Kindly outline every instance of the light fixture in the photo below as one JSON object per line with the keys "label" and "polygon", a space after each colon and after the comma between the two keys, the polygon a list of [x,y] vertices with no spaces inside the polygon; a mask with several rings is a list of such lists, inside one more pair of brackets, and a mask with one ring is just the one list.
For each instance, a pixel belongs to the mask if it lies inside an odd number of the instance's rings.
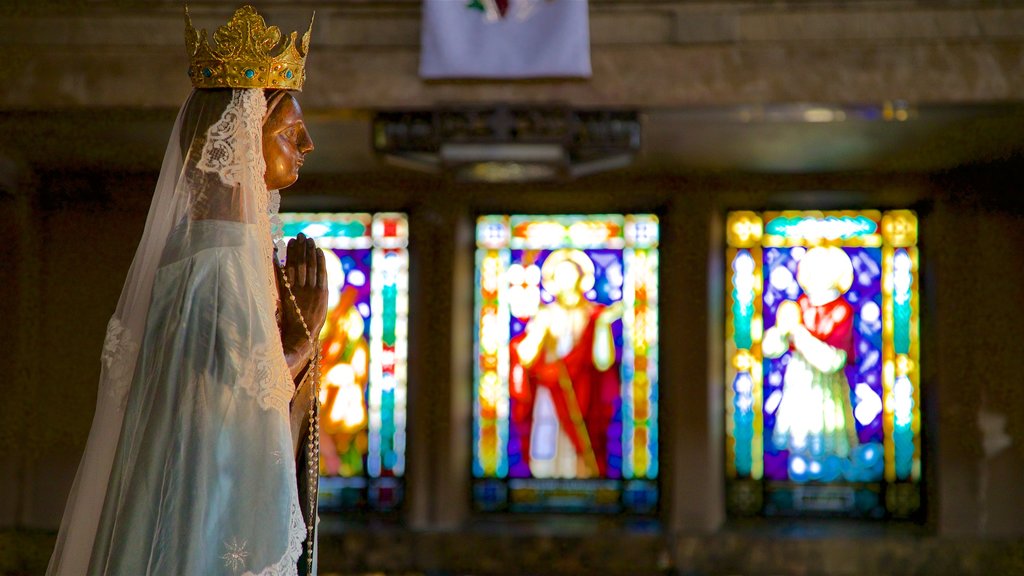
{"label": "light fixture", "polygon": [[374,149],[391,165],[428,173],[448,175],[459,181],[498,182],[529,182],[567,180],[630,165],[640,147],[640,125],[638,112],[623,110],[574,110],[561,106],[490,106],[468,105],[427,111],[381,112],[374,117]]}

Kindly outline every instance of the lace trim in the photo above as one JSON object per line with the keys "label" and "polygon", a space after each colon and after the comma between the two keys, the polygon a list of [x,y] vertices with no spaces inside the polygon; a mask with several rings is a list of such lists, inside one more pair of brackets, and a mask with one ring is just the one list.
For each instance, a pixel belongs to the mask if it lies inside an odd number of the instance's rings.
{"label": "lace trim", "polygon": [[[270,266],[273,253],[273,244],[270,237],[271,227],[268,219],[271,213],[272,201],[265,183],[266,166],[262,148],[262,129],[267,107],[263,91],[259,89],[234,89],[231,100],[218,120],[208,129],[200,158],[196,165],[200,171],[217,175],[223,185],[231,188],[240,187],[243,194],[252,194],[256,209],[251,222],[256,225],[264,256],[264,274],[271,297],[271,304],[276,304],[276,279]],[[199,207],[209,200],[201,196],[195,201]],[[274,213],[279,206],[279,198]]]}
{"label": "lace trim", "polygon": [[265,172],[265,161],[262,154],[262,128],[263,118],[266,112],[266,101],[261,89],[237,89],[232,91],[232,99],[217,122],[209,128],[197,167],[204,172],[217,174],[225,186],[247,185],[262,182]]}
{"label": "lace trim", "polygon": [[[274,254],[275,243],[272,235],[271,218],[279,222],[277,211],[280,203],[279,196],[276,206],[271,202],[270,195],[261,179],[262,197],[265,201],[258,207],[259,213],[257,221],[260,243],[263,249],[262,270],[268,284],[268,307],[276,314],[279,303]],[[273,323],[276,327],[276,317]]]}
{"label": "lace trim", "polygon": [[250,357],[239,380],[239,385],[257,400],[261,408],[269,410],[276,410],[288,417],[289,411],[289,406],[293,393],[293,386],[289,369],[284,359],[283,352],[278,348],[270,351],[266,345],[261,344],[253,347],[250,353]]}
{"label": "lace trim", "polygon": [[[273,260],[274,243],[271,236],[271,217],[280,225],[276,215],[280,205],[279,193],[267,191],[265,180],[266,166],[262,150],[263,121],[266,114],[266,99],[261,89],[237,89],[232,92],[231,100],[218,121],[208,130],[197,169],[207,173],[216,174],[225,186],[240,187],[243,194],[251,194],[255,205],[251,223],[255,226],[260,250],[260,262],[248,271],[255,277],[263,276],[266,294],[256,299],[258,308],[268,326],[276,326],[275,314],[278,304],[278,292]],[[255,347],[240,381],[240,386],[255,397],[262,408],[278,410],[287,415],[294,385],[279,341]],[[248,260],[244,265],[250,267]]]}
{"label": "lace trim", "polygon": [[246,572],[241,576],[297,576],[297,562],[302,552],[307,530],[298,502],[297,491],[291,502],[291,514],[289,528],[289,541],[286,551],[278,562],[257,573]]}
{"label": "lace trim", "polygon": [[279,255],[285,254],[286,245],[283,232],[283,225],[279,213],[281,202],[281,196],[279,190],[271,190],[269,193],[268,213],[271,230],[271,238],[273,246],[277,249]]}
{"label": "lace trim", "polygon": [[122,410],[125,406],[128,392],[131,382],[132,372],[139,347],[138,343],[130,329],[123,325],[117,317],[112,317],[108,323],[105,339],[101,356],[101,362],[104,369],[103,385],[105,394],[114,401]]}

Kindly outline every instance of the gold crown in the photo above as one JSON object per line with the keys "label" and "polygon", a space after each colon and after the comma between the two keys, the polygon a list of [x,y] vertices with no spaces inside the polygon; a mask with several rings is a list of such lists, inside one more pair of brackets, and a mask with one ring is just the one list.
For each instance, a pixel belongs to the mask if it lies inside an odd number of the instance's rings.
{"label": "gold crown", "polygon": [[305,78],[305,60],[308,53],[313,20],[300,42],[296,42],[297,32],[293,32],[282,40],[282,33],[277,26],[268,26],[253,6],[246,5],[238,9],[225,25],[218,28],[213,35],[218,48],[214,49],[208,44],[206,30],[196,30],[192,25],[187,5],[185,9],[185,42],[190,61],[189,74],[195,88],[275,88],[301,91]]}

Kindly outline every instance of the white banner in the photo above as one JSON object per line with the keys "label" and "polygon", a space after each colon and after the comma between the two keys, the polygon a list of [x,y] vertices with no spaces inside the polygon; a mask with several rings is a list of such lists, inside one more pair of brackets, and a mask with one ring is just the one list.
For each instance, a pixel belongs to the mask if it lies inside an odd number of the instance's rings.
{"label": "white banner", "polygon": [[426,79],[448,78],[514,79],[552,77],[589,77],[591,73],[589,43],[588,5],[586,0],[423,0],[422,45],[420,75]]}

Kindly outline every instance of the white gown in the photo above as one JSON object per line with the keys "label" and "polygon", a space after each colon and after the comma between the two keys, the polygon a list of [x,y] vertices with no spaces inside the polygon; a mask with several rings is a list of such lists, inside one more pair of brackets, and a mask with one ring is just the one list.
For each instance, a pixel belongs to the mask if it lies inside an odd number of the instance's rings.
{"label": "white gown", "polygon": [[295,575],[308,530],[299,504],[289,407],[295,388],[284,357],[277,324],[269,214],[270,195],[262,181],[264,171],[259,133],[267,107],[261,90],[234,90],[219,119],[196,143],[204,145],[197,163],[198,144],[174,158],[185,114],[180,115],[164,167],[149,220],[104,347],[101,391],[90,439],[69,501],[48,574],[127,576],[145,575],[262,576]]}
{"label": "white gown", "polygon": [[[126,408],[121,438],[115,458],[90,569],[91,574],[250,574],[294,573],[306,529],[299,507],[288,412],[293,386],[281,377],[283,353],[271,354],[278,330],[253,289],[252,271],[260,269],[244,249],[244,237],[255,233],[251,225],[213,220],[191,226],[191,241],[180,243],[173,237],[156,277],[150,314]],[[265,529],[267,522],[289,518],[287,534]]]}

